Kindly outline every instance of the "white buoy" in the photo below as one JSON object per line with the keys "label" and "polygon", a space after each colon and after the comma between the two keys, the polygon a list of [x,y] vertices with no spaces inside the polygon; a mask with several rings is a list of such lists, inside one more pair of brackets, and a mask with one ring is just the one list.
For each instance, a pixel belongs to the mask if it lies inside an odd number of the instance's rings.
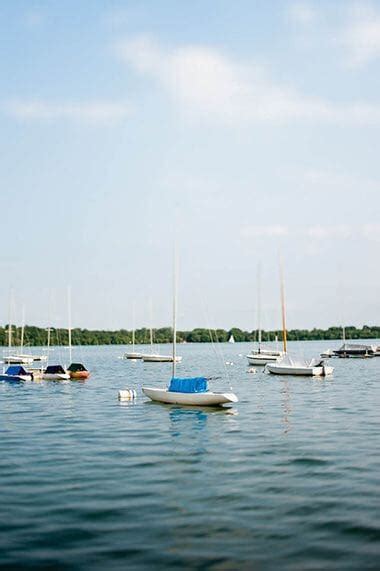
{"label": "white buoy", "polygon": [[258,370],[252,367],[250,368],[249,368],[247,372],[250,373],[256,373],[257,371]]}
{"label": "white buoy", "polygon": [[134,400],[137,396],[137,394],[135,390],[133,389],[123,389],[125,390],[121,390],[118,392],[118,396],[119,400]]}

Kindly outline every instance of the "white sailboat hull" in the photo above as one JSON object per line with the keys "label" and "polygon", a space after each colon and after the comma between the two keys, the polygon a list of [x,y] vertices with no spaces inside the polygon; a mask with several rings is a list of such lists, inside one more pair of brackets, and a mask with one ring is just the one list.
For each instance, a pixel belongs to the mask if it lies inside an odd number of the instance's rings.
{"label": "white sailboat hull", "polygon": [[[146,355],[142,355],[141,357],[144,362],[173,362],[173,356],[156,354],[148,354]],[[178,363],[182,361],[182,357],[178,356],[177,356],[175,360],[177,364]]]}
{"label": "white sailboat hull", "polygon": [[4,358],[4,362],[8,364],[29,364],[33,363],[33,359],[34,360],[32,356],[20,355],[14,355]]}
{"label": "white sailboat hull", "polygon": [[238,397],[232,393],[215,393],[211,392],[197,393],[187,393],[171,392],[166,389],[162,389],[147,387],[142,388],[143,393],[153,401],[169,404],[177,404],[195,406],[215,406],[230,403],[234,403],[238,402]]}
{"label": "white sailboat hull", "polygon": [[266,368],[270,373],[280,375],[305,376],[324,376],[332,374],[334,369],[330,366],[314,366],[307,367],[299,366],[283,365],[279,363],[271,363],[267,364]]}
{"label": "white sailboat hull", "polygon": [[67,373],[63,373],[49,374],[43,373],[42,375],[42,379],[45,380],[68,380],[70,379],[70,375]]}
{"label": "white sailboat hull", "polygon": [[129,352],[124,354],[124,359],[142,359],[143,355],[141,353],[135,352]]}
{"label": "white sailboat hull", "polygon": [[250,365],[265,365],[269,363],[277,362],[280,358],[280,356],[279,355],[251,354],[246,355],[246,356]]}

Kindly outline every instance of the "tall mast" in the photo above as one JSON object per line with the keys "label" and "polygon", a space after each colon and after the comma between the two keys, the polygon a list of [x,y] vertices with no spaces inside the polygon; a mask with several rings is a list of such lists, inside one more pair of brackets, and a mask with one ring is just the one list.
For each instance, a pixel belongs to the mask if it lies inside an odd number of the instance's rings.
{"label": "tall mast", "polygon": [[261,265],[259,262],[257,269],[257,301],[258,329],[258,344],[259,354],[260,352],[262,340],[261,319]]}
{"label": "tall mast", "polygon": [[68,286],[67,290],[68,302],[68,337],[69,353],[69,357],[70,365],[72,362],[72,334],[71,313],[71,286]]}
{"label": "tall mast", "polygon": [[23,306],[22,311],[22,324],[21,333],[20,350],[21,355],[23,352],[24,339],[25,323],[25,306]]}
{"label": "tall mast", "polygon": [[48,308],[48,319],[47,338],[47,366],[49,363],[49,353],[51,337],[51,301],[52,293],[50,289],[49,293]]}
{"label": "tall mast", "polygon": [[9,354],[11,353],[12,341],[12,326],[11,322],[12,316],[12,307],[13,291],[14,290],[10,289],[9,296],[9,305],[8,312],[9,310],[8,319],[8,346]]}
{"label": "tall mast", "polygon": [[283,269],[282,262],[280,259],[280,269],[281,291],[281,304],[282,318],[283,340],[283,349],[286,354],[287,351],[287,340],[286,321],[285,298],[285,291],[284,284]]}
{"label": "tall mast", "polygon": [[172,346],[173,351],[172,358],[173,356],[172,371],[172,376],[174,379],[176,372],[176,360],[177,328],[177,322],[176,324],[177,316],[177,260],[176,249],[174,249],[174,253],[173,276],[173,348]]}
{"label": "tall mast", "polygon": [[152,298],[150,298],[150,304],[149,302],[150,308],[150,321],[151,325],[150,326],[150,340],[151,352],[153,355],[153,330],[152,326],[153,318],[153,305]]}
{"label": "tall mast", "polygon": [[346,341],[346,329],[344,325],[342,327],[342,339],[344,345]]}
{"label": "tall mast", "polygon": [[132,333],[132,352],[136,351],[135,350],[135,304],[133,301],[132,310],[132,328],[133,326]]}

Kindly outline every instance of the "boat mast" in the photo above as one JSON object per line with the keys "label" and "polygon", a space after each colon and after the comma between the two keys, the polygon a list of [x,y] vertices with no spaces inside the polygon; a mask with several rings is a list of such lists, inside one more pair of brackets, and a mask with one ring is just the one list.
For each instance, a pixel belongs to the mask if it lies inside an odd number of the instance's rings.
{"label": "boat mast", "polygon": [[22,311],[22,326],[21,331],[20,350],[20,354],[24,353],[23,352],[24,339],[25,323],[25,306],[23,306]]}
{"label": "boat mast", "polygon": [[151,352],[153,355],[153,330],[152,326],[153,318],[153,303],[151,297],[150,299],[150,323],[151,321],[150,330],[150,340]]}
{"label": "boat mast", "polygon": [[344,345],[346,342],[346,329],[344,325],[342,327],[342,339]]}
{"label": "boat mast", "polygon": [[259,262],[257,269],[257,299],[258,331],[258,351],[260,354],[261,350],[262,337],[261,322],[261,265]]}
{"label": "boat mast", "polygon": [[132,310],[132,328],[133,326],[132,333],[132,352],[136,351],[135,350],[135,305],[133,301]]}
{"label": "boat mast", "polygon": [[177,322],[176,324],[177,316],[177,261],[176,250],[174,250],[173,279],[173,345],[172,347],[173,351],[172,358],[173,356],[172,369],[172,376],[174,379],[176,372],[176,360],[177,328]]}
{"label": "boat mast", "polygon": [[70,365],[72,362],[72,334],[71,313],[71,286],[68,286],[67,292],[68,300],[68,335],[69,355],[69,359]]}
{"label": "boat mast", "polygon": [[12,314],[12,303],[13,293],[12,288],[9,293],[9,305],[8,312],[9,310],[8,319],[9,323],[8,324],[8,352],[9,356],[11,354],[12,340],[12,326],[11,322]]}
{"label": "boat mast", "polygon": [[46,366],[48,366],[49,362],[49,355],[51,336],[51,299],[52,293],[50,289],[49,293],[48,310],[48,319],[47,338],[47,359]]}
{"label": "boat mast", "polygon": [[280,260],[280,269],[281,291],[281,305],[282,319],[283,341],[283,348],[285,354],[287,351],[287,340],[286,321],[285,298],[285,292],[284,283],[283,270],[282,263]]}

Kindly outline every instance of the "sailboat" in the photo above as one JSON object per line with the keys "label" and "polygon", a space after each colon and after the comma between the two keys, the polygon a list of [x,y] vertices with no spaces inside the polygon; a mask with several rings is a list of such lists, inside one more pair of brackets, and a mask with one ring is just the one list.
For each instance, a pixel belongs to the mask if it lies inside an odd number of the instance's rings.
{"label": "sailboat", "polygon": [[17,382],[25,381],[29,381],[33,380],[33,373],[28,372],[23,366],[19,365],[13,365],[8,367],[6,371],[0,374],[0,381]]}
{"label": "sailboat", "polygon": [[177,326],[176,322],[177,306],[177,281],[176,262],[174,263],[173,306],[173,331],[172,354],[172,376],[168,387],[157,388],[153,387],[142,387],[143,393],[153,401],[169,404],[177,404],[191,406],[214,406],[238,402],[238,397],[233,393],[215,393],[209,390],[208,385],[208,379],[205,377],[181,378],[176,377],[176,369],[177,357],[176,353],[177,335]]}
{"label": "sailboat", "polygon": [[[175,355],[175,357],[172,355],[163,355],[159,353],[154,353],[153,350],[154,345],[153,340],[153,330],[150,326],[150,337],[151,353],[141,354],[141,358],[143,362],[163,362],[168,363],[173,362],[174,357],[176,363],[182,362],[182,357]],[[152,314],[152,308],[151,311]]]}
{"label": "sailboat", "polygon": [[[5,363],[12,364],[29,365],[35,362],[47,361],[47,356],[28,354],[23,354],[24,347],[25,327],[25,307],[23,307],[22,314],[22,321],[21,332],[20,347],[19,352],[13,354],[9,354],[4,360]],[[11,335],[11,325],[8,333]]]}
{"label": "sailboat", "polygon": [[229,343],[235,343],[235,340],[233,334],[231,334],[228,340]]}
{"label": "sailboat", "polygon": [[283,276],[282,266],[280,266],[281,286],[281,305],[283,336],[283,351],[284,355],[277,361],[266,365],[265,370],[272,374],[282,375],[303,376],[325,376],[333,373],[333,367],[326,365],[324,361],[320,359],[312,359],[306,360],[300,359],[296,359],[287,354],[287,337],[286,322],[285,299],[284,281]]}
{"label": "sailboat", "polygon": [[80,363],[72,363],[72,336],[71,313],[71,289],[72,288],[68,287],[68,332],[69,354],[69,358],[70,364],[66,371],[71,379],[82,380],[86,379],[90,376],[90,372],[86,369],[84,365]]}
{"label": "sailboat", "polygon": [[50,321],[51,317],[50,312],[50,299],[49,301],[49,324],[47,330],[47,365],[41,374],[41,378],[45,380],[53,380],[58,381],[65,380],[69,380],[70,376],[62,366],[63,365],[49,365],[49,355],[51,336],[51,330]]}
{"label": "sailboat", "polygon": [[136,352],[135,349],[135,307],[133,304],[132,313],[132,327],[133,325],[132,334],[132,351],[129,351],[124,354],[124,359],[136,360],[142,358],[142,354],[140,352]]}
{"label": "sailboat", "polygon": [[249,365],[266,365],[267,363],[276,362],[284,355],[284,351],[280,351],[269,347],[263,348],[262,345],[261,313],[261,269],[259,265],[257,276],[257,296],[258,318],[258,349],[252,350],[250,354],[246,355]]}

